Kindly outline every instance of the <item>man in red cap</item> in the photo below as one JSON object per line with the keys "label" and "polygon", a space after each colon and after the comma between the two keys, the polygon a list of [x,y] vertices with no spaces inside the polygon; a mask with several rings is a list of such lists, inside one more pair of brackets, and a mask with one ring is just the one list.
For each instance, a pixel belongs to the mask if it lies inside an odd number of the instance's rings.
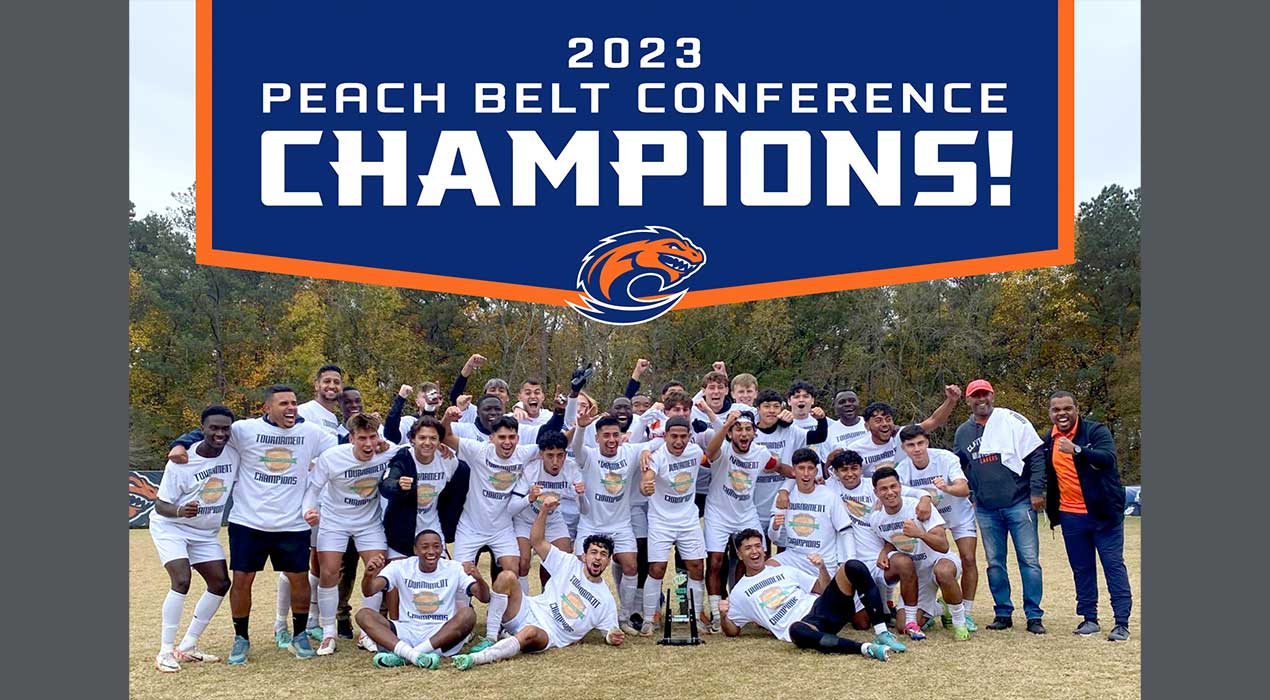
{"label": "man in red cap", "polygon": [[1014,411],[994,406],[994,391],[988,380],[976,379],[966,387],[966,399],[971,411],[970,418],[956,429],[954,444],[967,476],[976,508],[976,517],[988,562],[987,577],[994,600],[994,621],[986,627],[991,630],[1003,630],[1013,626],[1011,591],[1006,565],[1007,537],[1012,538],[1019,563],[1028,632],[1044,634],[1043,611],[1040,606],[1043,588],[1039,554],[1037,515],[1046,506],[1045,454],[1040,437],[1028,419]]}

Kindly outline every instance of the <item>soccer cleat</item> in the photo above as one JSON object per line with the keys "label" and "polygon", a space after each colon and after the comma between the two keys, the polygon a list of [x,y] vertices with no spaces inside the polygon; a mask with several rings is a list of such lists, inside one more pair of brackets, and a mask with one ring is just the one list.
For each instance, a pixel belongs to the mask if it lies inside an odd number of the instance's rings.
{"label": "soccer cleat", "polygon": [[866,657],[875,659],[884,662],[888,660],[888,648],[884,645],[868,643],[861,644],[861,654]]}
{"label": "soccer cleat", "polygon": [[992,622],[987,625],[987,629],[996,631],[999,630],[1003,630],[1013,627],[1012,619],[1009,617],[997,615]]}
{"label": "soccer cleat", "polygon": [[1042,623],[1042,619],[1036,618],[1038,619],[1031,619],[1027,621],[1026,630],[1030,633],[1041,635],[1046,634],[1046,629]]}
{"label": "soccer cleat", "polygon": [[1080,636],[1091,636],[1098,633],[1101,630],[1099,624],[1095,621],[1086,619],[1074,630],[1073,633]]}
{"label": "soccer cleat", "polygon": [[656,626],[652,621],[646,622],[642,625],[638,634],[641,637],[651,637],[655,634]]}
{"label": "soccer cleat", "polygon": [[290,631],[284,628],[279,629],[275,629],[275,640],[276,644],[279,649],[289,649],[292,642],[292,635]]}
{"label": "soccer cleat", "polygon": [[326,637],[321,642],[316,651],[316,656],[324,656],[333,655],[336,650],[336,637]]}
{"label": "soccer cleat", "polygon": [[627,621],[623,621],[618,625],[622,632],[630,636],[638,636],[640,633],[640,629],[634,627]]}
{"label": "soccer cleat", "polygon": [[363,631],[360,631],[357,642],[359,647],[369,652],[375,652],[379,651],[378,645]]}
{"label": "soccer cleat", "polygon": [[958,625],[954,624],[953,626],[954,636],[957,641],[965,641],[970,639],[970,633],[968,629],[965,625]]}
{"label": "soccer cleat", "polygon": [[483,638],[474,643],[467,653],[468,655],[477,653],[493,646],[494,642],[487,638]]}
{"label": "soccer cleat", "polygon": [[220,657],[204,652],[196,647],[183,650],[178,648],[173,652],[178,662],[197,662],[216,663],[220,661]]}
{"label": "soccer cleat", "polygon": [[241,665],[246,663],[250,647],[250,642],[245,638],[236,635],[231,651],[226,661],[227,664],[234,665]]}
{"label": "soccer cleat", "polygon": [[942,595],[937,598],[938,603],[941,605],[941,610],[940,621],[943,628],[947,629],[953,626],[952,616],[949,610],[947,603],[943,600]]}
{"label": "soccer cleat", "polygon": [[386,668],[401,667],[407,665],[407,661],[403,658],[392,652],[379,652],[374,655],[372,659],[372,664],[378,668]]}
{"label": "soccer cleat", "polygon": [[971,616],[968,613],[965,618],[966,622],[966,626],[968,630],[972,633],[977,632],[977,626]]}
{"label": "soccer cleat", "polygon": [[935,626],[936,618],[932,617],[928,617],[921,625],[921,630],[924,632],[929,631]]}
{"label": "soccer cleat", "polygon": [[926,636],[915,621],[907,621],[903,632],[912,640],[915,641],[925,640]]}
{"label": "soccer cleat", "polygon": [[435,670],[439,668],[441,659],[440,655],[434,652],[423,654],[418,654],[416,658],[415,665],[426,670]]}
{"label": "soccer cleat", "polygon": [[633,628],[638,629],[642,627],[644,621],[642,613],[635,612],[630,615],[630,623]]}
{"label": "soccer cleat", "polygon": [[884,646],[893,651],[898,652],[905,652],[908,648],[903,644],[889,631],[885,631],[875,636],[872,644]]}
{"label": "soccer cleat", "polygon": [[1127,641],[1130,637],[1130,633],[1128,627],[1125,625],[1117,624],[1109,635],[1108,637],[1108,641]]}
{"label": "soccer cleat", "polygon": [[337,637],[350,640],[354,639],[353,629],[351,619],[347,618],[339,618],[337,621]]}
{"label": "soccer cleat", "polygon": [[460,671],[464,671],[469,669],[474,665],[470,654],[459,654],[453,657],[452,662],[453,667]]}
{"label": "soccer cleat", "polygon": [[[307,636],[307,634],[294,639],[290,649],[298,659],[307,659],[315,656],[315,652]],[[333,653],[334,649],[332,645],[331,652],[327,653]]]}
{"label": "soccer cleat", "polygon": [[170,673],[179,672],[181,669],[173,652],[162,652],[155,657],[155,667],[159,672]]}
{"label": "soccer cleat", "polygon": [[306,628],[306,634],[312,641],[321,642],[324,636],[322,627],[319,625],[315,625]]}

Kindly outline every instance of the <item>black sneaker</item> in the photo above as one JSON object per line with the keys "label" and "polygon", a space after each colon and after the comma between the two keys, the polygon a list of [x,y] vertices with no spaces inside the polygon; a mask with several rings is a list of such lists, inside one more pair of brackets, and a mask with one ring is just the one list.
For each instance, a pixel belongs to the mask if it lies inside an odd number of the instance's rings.
{"label": "black sneaker", "polygon": [[1108,638],[1109,641],[1126,641],[1130,638],[1129,628],[1125,625],[1117,624],[1109,635]]}
{"label": "black sneaker", "polygon": [[352,624],[350,619],[337,619],[337,637],[344,639],[354,639]]}
{"label": "black sneaker", "polygon": [[1047,631],[1040,618],[1028,620],[1027,623],[1026,630],[1031,633],[1039,635],[1046,634]]}
{"label": "black sneaker", "polygon": [[1012,627],[1012,617],[996,616],[993,621],[986,626],[987,629],[992,630],[1004,630]]}
{"label": "black sneaker", "polygon": [[641,613],[635,612],[630,615],[629,619],[631,626],[636,629],[640,629],[643,624],[643,618]]}
{"label": "black sneaker", "polygon": [[1100,627],[1096,620],[1092,620],[1086,619],[1074,630],[1074,634],[1082,636],[1090,636],[1100,632]]}

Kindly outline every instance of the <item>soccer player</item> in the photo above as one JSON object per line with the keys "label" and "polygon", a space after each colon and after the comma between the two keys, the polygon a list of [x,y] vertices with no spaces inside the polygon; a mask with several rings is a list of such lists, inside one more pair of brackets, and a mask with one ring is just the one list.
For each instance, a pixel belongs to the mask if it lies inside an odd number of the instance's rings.
{"label": "soccer player", "polygon": [[510,658],[522,652],[536,652],[580,642],[591,629],[607,630],[605,641],[612,646],[621,646],[626,636],[617,626],[617,611],[612,595],[602,577],[609,564],[614,543],[604,535],[590,535],[583,544],[581,557],[575,557],[556,548],[546,538],[546,521],[559,502],[543,503],[530,533],[532,547],[552,575],[542,594],[531,597],[524,595],[512,570],[504,570],[494,582],[488,615],[494,616],[495,633],[503,627],[512,635],[484,649],[454,656],[453,665],[459,670]]}
{"label": "soccer player", "polygon": [[[543,504],[554,501],[563,502],[567,493],[582,495],[585,485],[574,463],[565,459],[568,440],[564,434],[557,431],[549,431],[539,435],[537,444],[540,458],[526,466],[523,481],[529,488],[526,498],[509,504],[509,509],[514,511],[513,523],[519,548],[519,583],[523,593],[528,594],[529,587],[528,574],[531,567],[532,556],[529,536],[534,521]],[[548,519],[546,536],[553,546],[566,552],[573,552],[572,539],[561,512],[557,509]],[[540,583],[545,586],[550,574],[540,566],[539,573]],[[576,501],[583,510],[587,507],[586,499]]]}
{"label": "soccer player", "polygon": [[[239,451],[240,464],[228,529],[232,578],[230,602],[235,638],[227,664],[245,664],[250,650],[249,629],[252,584],[267,560],[290,580],[294,641],[288,646],[297,658],[306,659],[316,655],[304,633],[309,615],[310,599],[308,575],[310,526],[303,517],[303,503],[312,463],[323,452],[336,444],[336,439],[322,427],[298,419],[298,404],[294,390],[287,385],[273,385],[265,390],[265,416],[233,422],[228,446]],[[169,460],[183,465],[188,458],[186,447],[202,437],[198,432],[179,437],[169,453]]]}
{"label": "soccer player", "polygon": [[[869,434],[850,443],[846,447],[860,454],[864,461],[864,478],[868,479],[878,467],[894,467],[902,457],[898,436],[898,429],[895,423],[893,408],[884,402],[874,401],[867,406],[864,412],[865,423]],[[919,423],[929,433],[945,424],[955,408],[961,395],[961,388],[955,385],[945,385],[945,401],[927,418]]]}
{"label": "soccer player", "polygon": [[[378,452],[380,421],[374,416],[359,412],[346,422],[351,442],[325,450],[318,458],[311,473],[304,501],[304,519],[312,525],[318,525],[319,590],[318,594],[319,620],[324,634],[316,655],[329,655],[335,653],[336,635],[335,617],[338,605],[341,562],[349,539],[353,539],[358,552],[364,562],[385,557],[387,548],[378,489],[379,483],[394,453],[388,451]],[[363,598],[363,606],[379,610],[381,596]],[[363,630],[359,645],[374,651],[374,647]]]}
{"label": "soccer player", "polygon": [[[449,399],[452,405],[458,403],[466,388],[468,379],[474,370],[481,368],[488,362],[484,356],[477,354],[472,354],[466,361],[455,381],[450,391]],[[509,404],[511,397],[507,381],[500,378],[490,378],[484,385],[483,396],[491,395],[499,397],[504,406]],[[475,422],[477,415],[477,406],[472,403],[463,408],[461,421],[468,423]]]}
{"label": "soccer player", "polygon": [[652,399],[648,394],[638,393],[630,399],[633,413],[638,417],[643,415],[653,404]]}
{"label": "soccer player", "polygon": [[[751,400],[757,399],[758,406],[755,442],[767,448],[781,463],[790,464],[794,453],[799,449],[822,442],[827,434],[827,421],[823,410],[818,407],[813,408],[810,414],[813,420],[811,429],[798,426],[789,411],[783,410],[783,402],[778,392],[769,389],[758,393]],[[754,488],[754,501],[760,522],[764,527],[771,521],[773,501],[785,478],[778,472],[767,472],[759,475]],[[835,559],[826,557],[827,561]]]}
{"label": "soccer player", "polygon": [[815,386],[803,380],[795,380],[787,392],[787,397],[793,417],[793,423],[798,427],[809,430],[815,428],[818,422],[818,418],[812,414],[812,410],[815,406]]}
{"label": "soccer player", "polygon": [[[815,577],[795,566],[768,566],[762,533],[753,529],[745,529],[736,535],[736,547],[746,574],[733,587],[730,600],[721,602],[722,628],[727,637],[739,636],[742,626],[752,622],[766,629],[780,640],[794,643],[797,647],[829,654],[857,654],[882,661],[888,659],[888,646],[881,643],[861,643],[839,637],[838,633],[855,613],[854,590],[844,567],[831,576],[819,555],[811,555],[811,563],[818,570]],[[872,591],[872,606],[878,607],[876,590]]]}
{"label": "soccer player", "polygon": [[907,570],[910,563],[916,578],[901,577],[900,581],[906,619],[905,630],[913,640],[923,638],[920,632],[922,614],[932,617],[940,614],[940,605],[936,602],[937,591],[941,592],[951,614],[955,638],[960,642],[970,639],[958,578],[960,574],[960,559],[948,554],[949,547],[942,518],[936,509],[925,522],[918,519],[916,509],[919,501],[901,496],[903,487],[894,468],[884,467],[875,471],[871,479],[882,509],[870,514],[870,525],[875,535],[884,542],[877,559],[877,567],[886,571],[907,560],[902,569]]}
{"label": "soccer player", "polygon": [[827,570],[836,572],[838,565],[854,558],[854,543],[848,530],[853,524],[842,502],[830,488],[816,484],[816,479],[819,469],[819,459],[813,450],[803,447],[792,454],[793,483],[785,486],[788,491],[788,501],[783,508],[776,509],[766,521],[770,540],[786,549],[771,558],[781,564],[802,568],[806,573],[816,575],[816,568],[809,563],[808,556],[815,553],[820,556]]}
{"label": "soccer player", "polygon": [[[170,587],[162,608],[161,649],[155,660],[156,668],[163,673],[180,671],[179,662],[218,662],[219,658],[198,649],[197,640],[218,609],[230,586],[225,554],[218,537],[226,502],[233,487],[239,464],[239,453],[229,446],[233,413],[223,406],[215,405],[205,409],[200,417],[204,439],[194,444],[188,461],[182,465],[170,461],[165,467],[149,524],[149,531],[170,581]],[[207,589],[196,605],[191,623],[179,646],[175,646],[176,634],[191,579],[191,567],[204,579]]]}
{"label": "soccer player", "polygon": [[371,662],[378,668],[400,667],[409,664],[431,670],[439,668],[441,656],[451,657],[467,642],[476,623],[476,615],[471,605],[460,604],[460,594],[488,603],[489,587],[471,562],[459,564],[444,557],[444,544],[439,532],[426,528],[415,537],[412,557],[387,562],[381,555],[367,562],[361,588],[364,598],[379,597],[382,592],[396,591],[398,602],[396,621],[387,619],[374,608],[364,606],[356,615],[357,624],[367,632],[379,650]]}
{"label": "soccer player", "polygon": [[705,538],[708,555],[707,586],[710,617],[707,633],[716,634],[721,628],[719,605],[727,576],[725,569],[725,556],[729,539],[744,529],[758,529],[759,521],[753,497],[755,480],[764,472],[779,470],[787,477],[793,474],[788,465],[783,465],[763,446],[754,444],[754,415],[750,412],[732,411],[707,445],[704,455],[713,473],[705,507]]}
{"label": "soccer player", "polygon": [[546,424],[551,419],[551,411],[543,412],[544,394],[541,382],[537,379],[531,378],[523,382],[517,396],[518,402],[515,407],[513,413],[520,423],[524,425],[540,427]]}
{"label": "soccer player", "polygon": [[305,421],[314,423],[336,434],[342,423],[336,412],[340,410],[340,396],[343,390],[343,375],[341,367],[334,364],[326,364],[318,369],[314,385],[314,398],[297,407],[298,413]]}
{"label": "soccer player", "polygon": [[757,408],[755,401],[759,392],[756,378],[751,373],[740,373],[731,379],[731,395],[734,402],[741,405],[737,409],[742,411],[744,407]]}
{"label": "soccer player", "polygon": [[[454,421],[450,431],[458,437],[478,442],[488,442],[501,418],[507,417],[504,402],[498,396],[490,394],[481,398],[477,406],[477,419],[472,422]],[[530,445],[534,444],[539,433],[544,430],[563,430],[563,416],[559,413],[553,412],[549,418],[547,423],[541,426],[522,424],[515,420],[520,443]]]}
{"label": "soccer player", "polygon": [[[930,494],[933,503],[945,522],[946,529],[950,531],[958,551],[962,570],[960,582],[967,627],[971,632],[977,631],[972,616],[973,600],[977,590],[978,576],[976,556],[977,536],[974,507],[969,498],[970,488],[959,459],[952,451],[929,447],[929,434],[919,425],[909,425],[900,431],[899,438],[906,457],[896,467],[901,483],[909,487],[922,489]],[[952,623],[944,615],[945,627]]]}
{"label": "soccer player", "polygon": [[682,558],[688,577],[687,587],[696,605],[701,606],[705,596],[704,584],[706,547],[694,501],[694,488],[697,470],[702,466],[703,450],[691,441],[691,427],[687,417],[681,415],[668,419],[663,446],[654,452],[644,451],[641,455],[642,472],[641,489],[649,499],[648,528],[648,548],[649,570],[642,594],[643,612],[639,636],[652,636],[671,545],[675,546],[677,554]]}
{"label": "soccer player", "polygon": [[835,394],[834,405],[836,420],[828,424],[826,440],[818,446],[818,451],[827,469],[829,453],[838,448],[844,448],[852,442],[869,434],[865,422],[859,415],[860,404],[857,392],[850,390],[844,390]]}
{"label": "soccer player", "polygon": [[415,421],[424,416],[437,418],[442,400],[439,386],[433,382],[424,382],[419,388],[416,397],[417,412],[412,415],[403,415],[406,401],[414,391],[413,386],[402,384],[394,398],[384,423],[384,435],[389,441],[405,445],[409,444],[408,434]]}
{"label": "soccer player", "polygon": [[[396,451],[389,463],[385,474],[378,486],[379,492],[387,501],[384,517],[384,527],[387,546],[387,560],[392,561],[407,558],[406,551],[414,551],[414,538],[425,530],[442,532],[437,507],[437,498],[454,476],[458,467],[458,457],[442,455],[439,449],[447,433],[445,426],[435,417],[424,415],[412,424],[407,434],[411,447]],[[441,556],[447,556],[443,545]]]}

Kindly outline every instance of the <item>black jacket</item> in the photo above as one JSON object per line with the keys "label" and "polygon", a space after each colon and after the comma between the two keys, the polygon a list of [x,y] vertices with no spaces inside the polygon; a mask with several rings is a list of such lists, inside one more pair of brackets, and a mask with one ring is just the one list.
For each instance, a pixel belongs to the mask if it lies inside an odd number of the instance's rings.
{"label": "black jacket", "polygon": [[[388,502],[382,519],[388,546],[400,553],[413,556],[417,510],[417,471],[410,447],[403,447],[394,454],[378,487],[380,493]],[[405,476],[416,480],[408,490],[402,490],[399,486],[399,479]]]}
{"label": "black jacket", "polygon": [[[1072,442],[1081,448],[1081,453],[1072,455],[1080,483],[1082,494],[1088,513],[1099,521],[1118,522],[1123,520],[1126,500],[1125,491],[1118,472],[1115,443],[1111,432],[1105,425],[1083,417],[1079,421]],[[1061,514],[1059,510],[1060,497],[1058,481],[1053,463],[1054,438],[1052,434],[1045,434],[1042,448],[1045,453],[1047,488],[1046,492],[1047,500],[1046,510],[1052,528],[1060,525]]]}

